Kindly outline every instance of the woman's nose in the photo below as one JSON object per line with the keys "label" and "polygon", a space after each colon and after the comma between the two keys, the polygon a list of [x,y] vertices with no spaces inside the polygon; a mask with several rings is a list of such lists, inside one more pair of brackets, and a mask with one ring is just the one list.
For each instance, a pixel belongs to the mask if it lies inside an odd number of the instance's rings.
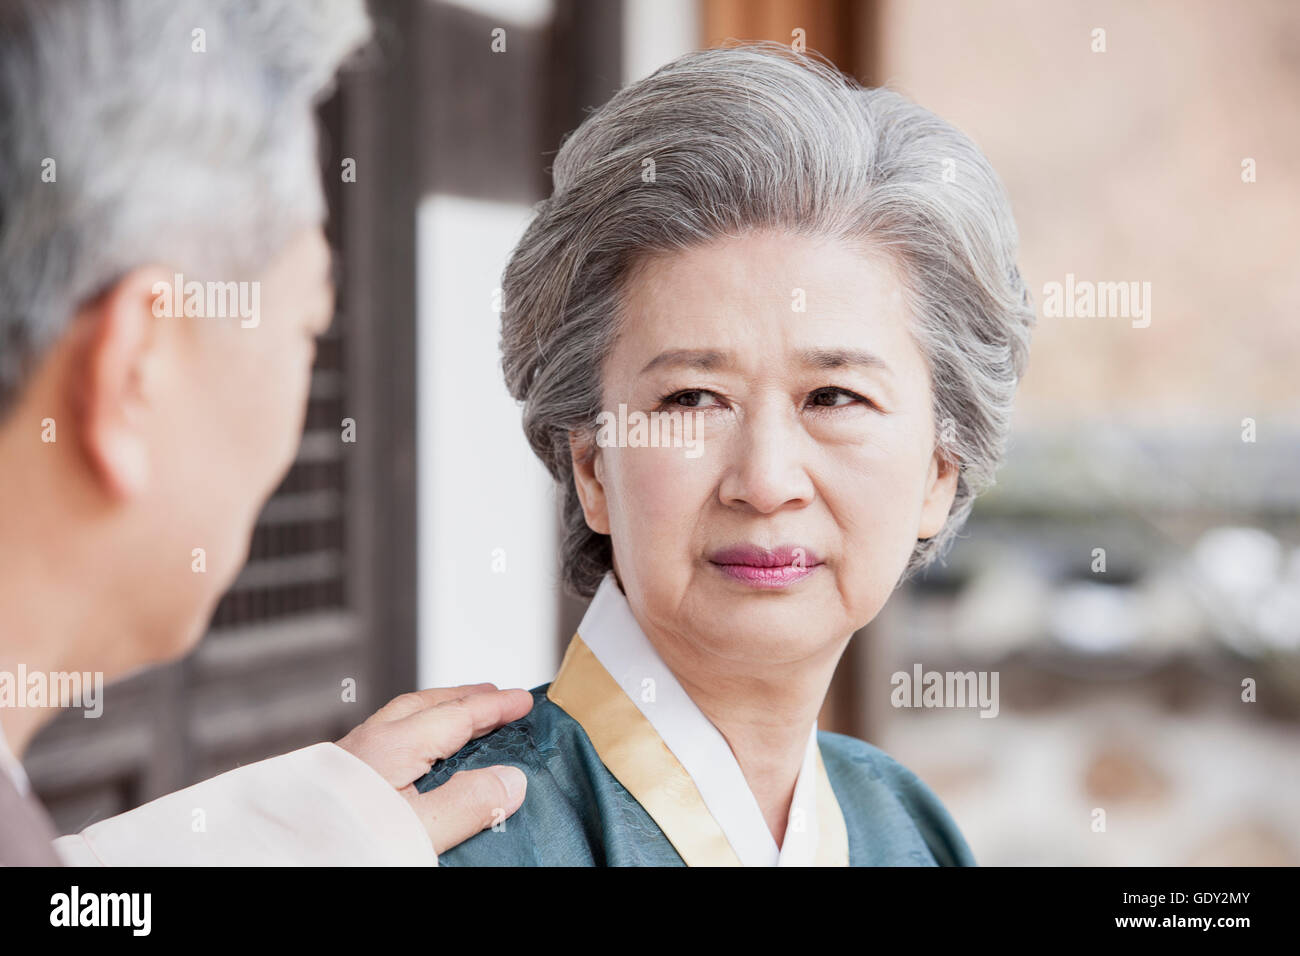
{"label": "woman's nose", "polygon": [[802,506],[810,502],[814,493],[812,481],[807,469],[807,436],[796,419],[774,409],[752,416],[742,424],[725,452],[730,457],[719,490],[720,501],[729,507],[748,507],[761,514],[770,514],[790,505]]}

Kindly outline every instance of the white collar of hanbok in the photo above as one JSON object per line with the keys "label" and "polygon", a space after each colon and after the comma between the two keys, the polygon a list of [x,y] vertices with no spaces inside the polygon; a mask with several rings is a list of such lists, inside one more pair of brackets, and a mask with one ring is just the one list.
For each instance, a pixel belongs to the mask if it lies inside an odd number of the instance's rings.
{"label": "white collar of hanbok", "polygon": [[604,764],[653,818],[688,865],[848,865],[846,827],[817,746],[817,724],[811,727],[781,847],[777,845],[726,739],[687,694],[639,626],[612,572],[604,577],[572,641],[547,696],[583,726]]}

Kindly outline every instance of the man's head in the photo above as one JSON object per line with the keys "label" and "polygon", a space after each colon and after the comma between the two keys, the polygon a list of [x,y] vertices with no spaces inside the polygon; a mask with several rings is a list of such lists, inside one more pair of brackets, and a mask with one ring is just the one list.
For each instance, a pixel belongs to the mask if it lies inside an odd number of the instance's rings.
{"label": "man's head", "polygon": [[30,539],[34,521],[66,545],[66,560],[88,588],[113,581],[121,611],[114,662],[127,668],[178,655],[200,635],[216,601],[243,564],[256,514],[294,459],[307,400],[315,337],[332,318],[330,259],[321,229],[325,211],[318,174],[314,106],[344,57],[366,38],[369,26],[361,0],[30,0],[0,0],[0,445],[10,505],[0,502],[0,534]]}

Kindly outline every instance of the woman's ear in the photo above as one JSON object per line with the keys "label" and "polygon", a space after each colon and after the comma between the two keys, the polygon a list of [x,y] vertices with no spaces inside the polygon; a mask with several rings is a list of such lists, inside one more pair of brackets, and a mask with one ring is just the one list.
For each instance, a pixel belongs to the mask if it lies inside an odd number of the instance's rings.
{"label": "woman's ear", "polygon": [[610,534],[607,501],[603,486],[601,450],[588,439],[575,432],[570,432],[569,441],[575,485],[584,513],[586,523],[595,533]]}
{"label": "woman's ear", "polygon": [[958,485],[959,466],[936,449],[931,460],[926,482],[926,490],[922,505],[920,521],[917,535],[918,539],[931,539],[941,531],[951,511]]}

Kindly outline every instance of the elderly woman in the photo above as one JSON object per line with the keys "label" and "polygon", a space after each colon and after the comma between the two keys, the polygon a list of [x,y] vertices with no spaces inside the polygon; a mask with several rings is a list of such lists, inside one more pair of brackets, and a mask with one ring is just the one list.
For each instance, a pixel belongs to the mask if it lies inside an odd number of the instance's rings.
{"label": "elderly woman", "polygon": [[[592,600],[553,682],[535,690],[531,714],[467,746],[416,784],[425,790],[462,769],[510,762],[528,774],[528,797],[516,816],[441,856],[445,865],[973,865],[973,855],[945,808],[916,776],[867,742],[816,730],[816,719],[834,671],[852,635],[875,617],[901,580],[935,560],[958,530],[1002,455],[1014,391],[1025,364],[1033,313],[1015,262],[1017,233],[1003,190],[988,162],[964,134],[892,91],[863,89],[825,64],[776,46],[761,45],[690,53],[622,91],[567,139],[554,165],[555,188],[514,252],[505,275],[504,370],[532,446],[564,491],[563,567],[567,587]],[[661,440],[607,425],[641,418]]]}

